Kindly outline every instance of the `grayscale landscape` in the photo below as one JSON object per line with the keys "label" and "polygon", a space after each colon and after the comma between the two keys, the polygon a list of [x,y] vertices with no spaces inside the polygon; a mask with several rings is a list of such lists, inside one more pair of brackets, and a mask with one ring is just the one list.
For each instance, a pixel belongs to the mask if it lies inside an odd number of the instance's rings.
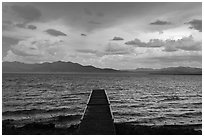
{"label": "grayscale landscape", "polygon": [[109,134],[122,135],[202,135],[202,2],[196,2],[75,2],[2,2],[2,135],[82,135],[86,134],[105,135]]}

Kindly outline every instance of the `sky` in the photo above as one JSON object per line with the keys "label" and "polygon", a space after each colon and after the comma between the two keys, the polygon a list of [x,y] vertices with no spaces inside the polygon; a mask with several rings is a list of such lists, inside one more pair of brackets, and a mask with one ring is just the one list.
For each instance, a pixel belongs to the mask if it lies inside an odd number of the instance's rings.
{"label": "sky", "polygon": [[183,66],[190,67],[202,67],[202,3],[198,2],[180,2],[167,2],[169,3],[156,2],[152,3],[148,2],[143,3],[139,2],[126,3],[122,2],[107,3],[103,2],[91,3],[73,3],[69,2],[65,3],[60,2],[50,3],[11,3],[3,2],[2,7],[2,60],[11,62],[15,61],[32,64],[37,63],[61,61],[69,61],[85,65],[91,65],[102,68],[126,69],[145,68],[159,68]]}

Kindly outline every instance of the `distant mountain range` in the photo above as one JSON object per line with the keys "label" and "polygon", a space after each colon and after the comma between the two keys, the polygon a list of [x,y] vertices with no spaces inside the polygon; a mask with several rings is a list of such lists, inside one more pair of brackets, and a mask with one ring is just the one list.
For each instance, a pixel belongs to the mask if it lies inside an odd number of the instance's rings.
{"label": "distant mountain range", "polygon": [[202,70],[201,68],[181,67],[172,67],[159,69],[145,68],[139,68],[132,70],[117,70],[109,68],[103,68],[105,69],[99,68],[97,68],[93,66],[84,66],[77,63],[67,62],[58,61],[58,62],[37,64],[27,64],[19,62],[3,62],[2,65],[2,71],[3,73],[8,72],[75,72],[94,73],[125,73],[123,72],[136,73],[155,74],[160,74],[179,75],[200,75],[202,74]]}
{"label": "distant mountain range", "polygon": [[202,73],[202,68],[195,68],[189,67],[185,67],[179,66],[181,67],[171,67],[159,69],[145,68],[138,68],[134,70],[127,70],[130,72],[144,73],[153,74],[158,74],[173,75],[201,75]]}
{"label": "distant mountain range", "polygon": [[117,72],[117,70],[106,68],[103,69],[94,67],[95,66],[84,66],[77,63],[67,62],[58,61],[58,62],[49,63],[35,64],[28,64],[17,62],[3,62],[2,65],[2,71],[5,72]]}

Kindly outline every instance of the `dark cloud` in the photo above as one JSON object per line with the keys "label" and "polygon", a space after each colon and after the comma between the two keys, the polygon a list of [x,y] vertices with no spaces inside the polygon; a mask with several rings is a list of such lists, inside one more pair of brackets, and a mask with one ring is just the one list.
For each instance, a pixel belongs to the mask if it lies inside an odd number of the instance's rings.
{"label": "dark cloud", "polygon": [[135,40],[129,41],[124,44],[128,45],[133,45],[137,47],[154,48],[164,47],[164,50],[162,51],[170,52],[177,51],[177,50],[194,51],[198,51],[202,50],[202,43],[199,41],[194,41],[193,37],[191,36],[187,37],[183,37],[182,39],[174,40],[168,39],[164,41],[162,40],[156,39],[152,39],[147,42],[142,42],[138,39],[136,38]]}
{"label": "dark cloud", "polygon": [[95,21],[89,21],[88,23],[96,25],[100,25],[102,23]]}
{"label": "dark cloud", "polygon": [[35,25],[28,25],[24,22],[25,23],[19,23],[15,24],[11,21],[7,20],[9,21],[2,21],[2,24],[3,30],[7,30],[7,27],[9,29],[10,28],[11,30],[12,27],[16,27],[20,28],[29,29],[33,30],[37,28]]}
{"label": "dark cloud", "polygon": [[51,35],[53,36],[57,36],[55,37],[60,36],[68,36],[66,34],[60,31],[53,29],[49,29],[44,32],[46,32]]}
{"label": "dark cloud", "polygon": [[38,28],[34,25],[28,25],[28,29],[34,30]]}
{"label": "dark cloud", "polygon": [[192,25],[188,28],[198,30],[200,32],[202,32],[202,20],[195,19],[191,21],[190,21],[184,24],[189,24]]}
{"label": "dark cloud", "polygon": [[168,25],[173,24],[171,22],[159,20],[155,20],[157,21],[150,23],[150,25]]}
{"label": "dark cloud", "polygon": [[121,37],[115,37],[111,40],[117,40],[115,41],[120,40],[125,40]]}
{"label": "dark cloud", "polygon": [[81,36],[87,36],[87,35],[82,33]]}
{"label": "dark cloud", "polygon": [[41,15],[40,9],[39,11],[37,8],[36,8],[30,5],[26,5],[22,6],[18,5],[15,5],[11,6],[12,10],[20,17],[24,18],[26,21],[31,21],[39,19],[39,18]]}

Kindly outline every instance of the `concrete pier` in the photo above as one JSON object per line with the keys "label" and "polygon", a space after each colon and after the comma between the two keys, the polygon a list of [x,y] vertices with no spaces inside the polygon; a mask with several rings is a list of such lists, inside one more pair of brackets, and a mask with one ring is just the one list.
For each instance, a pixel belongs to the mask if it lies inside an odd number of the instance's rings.
{"label": "concrete pier", "polygon": [[105,90],[101,89],[96,89],[98,90],[93,90],[90,96],[89,97],[88,103],[81,121],[79,129],[79,134],[82,135],[114,135],[115,133],[114,121],[110,107],[110,104],[107,96]]}

